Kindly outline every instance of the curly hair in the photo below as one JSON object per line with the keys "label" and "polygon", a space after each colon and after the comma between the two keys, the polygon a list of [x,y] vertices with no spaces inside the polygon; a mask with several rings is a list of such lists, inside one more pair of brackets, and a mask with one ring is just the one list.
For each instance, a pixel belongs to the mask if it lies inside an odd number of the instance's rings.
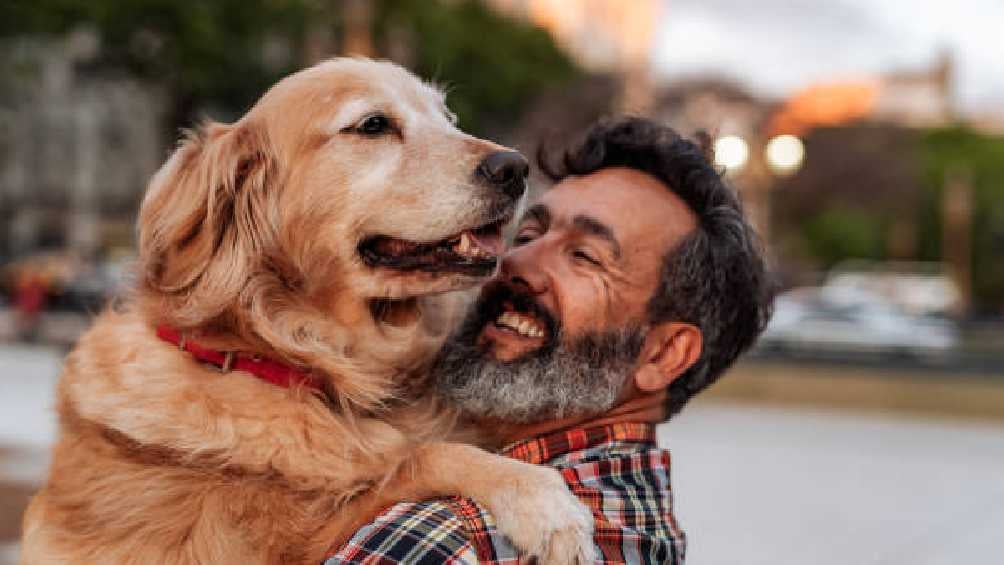
{"label": "curly hair", "polygon": [[709,136],[701,131],[697,135],[697,142],[686,139],[670,128],[648,119],[633,117],[621,117],[600,122],[590,128],[581,142],[560,152],[560,159],[554,159],[554,150],[542,144],[536,157],[541,171],[555,183],[569,176],[586,175],[609,167],[628,167],[652,175],[683,200],[697,217],[697,228],[665,254],[657,287],[647,304],[648,322],[680,321],[694,324],[702,332],[703,348],[697,363],[668,386],[667,415],[675,415],[696,394],[716,381],[738,356],[749,348],[764,329],[772,313],[774,288],[766,269],[763,249],[758,237],[745,216],[740,198],[712,165],[713,158]]}

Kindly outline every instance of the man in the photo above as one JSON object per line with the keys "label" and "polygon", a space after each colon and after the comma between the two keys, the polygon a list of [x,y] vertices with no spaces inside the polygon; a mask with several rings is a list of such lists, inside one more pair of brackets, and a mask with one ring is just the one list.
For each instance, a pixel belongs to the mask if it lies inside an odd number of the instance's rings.
{"label": "man", "polygon": [[[572,491],[593,509],[596,521],[595,542],[604,563],[683,563],[686,541],[672,513],[668,452],[656,447],[654,426],[678,412],[691,397],[715,381],[762,331],[770,315],[771,294],[760,249],[734,192],[725,185],[701,148],[656,123],[633,117],[595,125],[580,146],[566,152],[556,169],[542,152],[541,167],[557,183],[526,211],[496,280],[486,286],[464,324],[445,346],[432,371],[441,392],[495,433],[507,456],[560,468]],[[517,552],[496,530],[493,518],[470,499],[399,503],[363,529],[327,563],[519,563]]]}

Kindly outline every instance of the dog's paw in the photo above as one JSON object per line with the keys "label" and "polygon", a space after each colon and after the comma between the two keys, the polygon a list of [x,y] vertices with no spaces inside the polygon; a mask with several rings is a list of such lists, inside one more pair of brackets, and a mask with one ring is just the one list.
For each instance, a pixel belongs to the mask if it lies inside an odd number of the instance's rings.
{"label": "dog's paw", "polygon": [[593,539],[593,516],[589,509],[572,494],[558,471],[546,467],[522,465],[515,483],[497,488],[489,504],[489,510],[495,518],[499,529],[525,555],[538,558],[539,562],[548,565],[587,565],[598,561]]}

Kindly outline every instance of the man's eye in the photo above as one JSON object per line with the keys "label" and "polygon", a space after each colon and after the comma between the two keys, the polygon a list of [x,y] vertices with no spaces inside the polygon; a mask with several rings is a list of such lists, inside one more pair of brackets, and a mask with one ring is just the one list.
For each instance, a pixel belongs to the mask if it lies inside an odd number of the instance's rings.
{"label": "man's eye", "polygon": [[532,241],[534,239],[530,234],[522,233],[516,235],[513,240],[513,244],[517,246],[526,244]]}
{"label": "man's eye", "polygon": [[369,136],[376,136],[388,133],[393,129],[391,120],[386,116],[382,114],[374,114],[362,120],[353,130],[357,133]]}
{"label": "man's eye", "polygon": [[600,262],[592,256],[586,252],[582,250],[574,250],[573,253],[573,257],[577,260],[585,261],[593,265],[600,265]]}

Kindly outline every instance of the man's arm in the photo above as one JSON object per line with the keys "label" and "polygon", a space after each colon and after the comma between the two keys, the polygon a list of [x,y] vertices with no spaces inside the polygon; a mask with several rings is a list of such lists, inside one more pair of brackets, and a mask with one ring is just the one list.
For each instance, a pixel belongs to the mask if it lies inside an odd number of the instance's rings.
{"label": "man's arm", "polygon": [[[343,543],[346,535],[359,527],[359,522],[352,524],[352,517],[372,516],[376,511],[397,501],[422,500],[451,495],[466,497],[449,500],[474,500],[495,517],[493,530],[501,530],[512,544],[521,549],[525,554],[556,565],[595,562],[595,548],[592,537],[593,514],[569,489],[560,472],[552,467],[532,464],[484,451],[473,446],[456,443],[435,442],[417,448],[406,466],[398,469],[398,476],[370,495],[361,497],[344,509],[337,518],[315,534],[318,543],[329,542],[331,546],[321,546],[334,551]],[[479,540],[483,537],[477,529],[467,528]],[[323,555],[331,553],[323,549],[316,555]]]}
{"label": "man's arm", "polygon": [[406,502],[398,503],[370,523],[358,530],[348,543],[326,561],[325,565],[351,564],[386,565],[401,563],[431,565],[438,564],[461,565],[472,565],[479,562],[477,552],[472,543],[463,519],[459,516],[455,504],[448,500],[436,500],[417,503]]}

